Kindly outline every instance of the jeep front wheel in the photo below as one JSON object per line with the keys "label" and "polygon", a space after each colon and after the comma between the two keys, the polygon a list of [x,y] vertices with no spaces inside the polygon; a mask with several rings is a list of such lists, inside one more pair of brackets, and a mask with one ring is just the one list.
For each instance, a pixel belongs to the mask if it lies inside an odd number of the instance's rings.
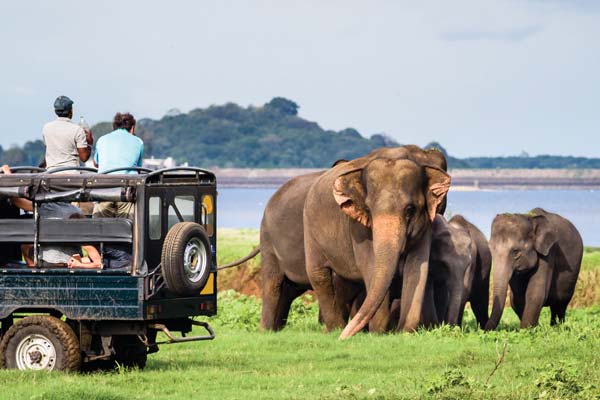
{"label": "jeep front wheel", "polygon": [[80,348],[78,339],[72,328],[60,319],[50,316],[32,316],[24,318],[9,328],[0,343],[0,365],[5,368],[22,370],[75,371],[79,369],[81,362]]}
{"label": "jeep front wheel", "polygon": [[169,290],[178,295],[186,296],[191,295],[197,295],[206,283],[211,269],[212,254],[209,239],[203,227],[197,223],[189,222],[180,222],[171,227],[164,240],[161,258],[163,276]]}

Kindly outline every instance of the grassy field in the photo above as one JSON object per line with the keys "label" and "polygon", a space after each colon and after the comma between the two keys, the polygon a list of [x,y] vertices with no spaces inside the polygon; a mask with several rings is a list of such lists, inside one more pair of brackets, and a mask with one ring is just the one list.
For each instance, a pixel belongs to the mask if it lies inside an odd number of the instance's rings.
{"label": "grassy field", "polygon": [[[543,311],[541,326],[530,330],[518,330],[518,321],[511,309],[506,311],[498,331],[486,333],[477,330],[471,313],[467,312],[463,329],[445,327],[413,334],[379,335],[362,334],[347,341],[338,341],[339,332],[325,335],[317,321],[317,307],[310,297],[295,301],[288,328],[278,333],[259,332],[260,304],[256,298],[241,295],[224,289],[220,294],[219,316],[210,320],[217,333],[215,341],[164,346],[159,353],[150,356],[145,371],[123,369],[108,373],[73,374],[0,371],[0,399],[256,399],[404,399],[423,398],[456,399],[600,399],[600,305],[569,309],[565,325],[550,328],[548,310]],[[230,261],[250,251],[258,239],[256,231],[224,231],[220,243],[221,262]],[[600,252],[589,248],[585,256],[583,273],[600,272]],[[593,287],[578,282],[595,297],[598,289],[597,280]],[[234,279],[235,271],[227,273]]]}

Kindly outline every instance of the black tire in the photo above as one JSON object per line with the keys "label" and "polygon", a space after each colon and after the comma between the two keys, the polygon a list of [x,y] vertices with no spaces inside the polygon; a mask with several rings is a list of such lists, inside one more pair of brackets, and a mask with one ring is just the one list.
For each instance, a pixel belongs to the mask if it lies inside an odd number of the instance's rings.
{"label": "black tire", "polygon": [[[165,238],[162,250],[161,260],[163,275],[168,289],[175,294],[183,296],[198,295],[206,283],[212,267],[212,254],[209,239],[203,227],[197,223],[189,222],[181,222],[172,226]],[[184,258],[188,258],[195,263],[194,268],[191,270],[184,265]]]}
{"label": "black tire", "polygon": [[144,369],[147,361],[147,349],[137,336],[131,335],[124,336],[113,336],[113,346],[116,354],[115,357],[115,361],[121,366],[129,368],[135,368]]}
{"label": "black tire", "polygon": [[81,363],[81,356],[79,340],[71,327],[60,319],[50,316],[31,316],[24,318],[9,328],[0,343],[0,367],[5,368],[27,370],[53,370],[70,372],[79,370]]}

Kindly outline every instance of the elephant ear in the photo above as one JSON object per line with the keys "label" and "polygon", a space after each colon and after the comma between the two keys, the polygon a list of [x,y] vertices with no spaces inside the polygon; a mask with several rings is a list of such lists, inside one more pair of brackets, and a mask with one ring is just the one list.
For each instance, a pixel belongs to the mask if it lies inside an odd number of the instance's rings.
{"label": "elephant ear", "polygon": [[426,200],[427,202],[427,210],[430,221],[434,221],[437,210],[440,205],[445,199],[450,187],[451,182],[451,178],[446,172],[439,168],[430,166],[424,166],[428,181],[427,186]]}
{"label": "elephant ear", "polygon": [[557,240],[555,233],[551,227],[549,221],[545,216],[541,215],[535,215],[532,219],[534,230],[534,246],[537,252],[545,257],[549,254],[550,250]]}
{"label": "elephant ear", "polygon": [[366,195],[366,191],[362,183],[362,168],[352,168],[341,173],[335,180],[333,186],[333,193],[335,200],[339,205],[343,212],[363,225],[367,227],[371,226],[370,214],[365,203]]}

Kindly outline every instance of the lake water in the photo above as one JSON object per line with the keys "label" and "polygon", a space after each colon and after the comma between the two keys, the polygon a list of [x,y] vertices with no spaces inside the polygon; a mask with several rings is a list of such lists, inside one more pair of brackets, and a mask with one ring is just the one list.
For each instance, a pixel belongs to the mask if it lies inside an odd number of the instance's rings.
{"label": "lake water", "polygon": [[[584,243],[589,246],[600,246],[600,191],[576,190],[511,190],[509,191],[484,191],[450,192],[448,198],[447,215],[461,214],[478,227],[489,237],[492,220],[498,213],[509,212],[525,212],[536,207],[541,207],[549,211],[557,213],[571,220],[581,233]],[[236,228],[259,228],[265,205],[276,189],[237,188],[220,188],[219,192],[218,205],[218,223],[219,227]]]}

